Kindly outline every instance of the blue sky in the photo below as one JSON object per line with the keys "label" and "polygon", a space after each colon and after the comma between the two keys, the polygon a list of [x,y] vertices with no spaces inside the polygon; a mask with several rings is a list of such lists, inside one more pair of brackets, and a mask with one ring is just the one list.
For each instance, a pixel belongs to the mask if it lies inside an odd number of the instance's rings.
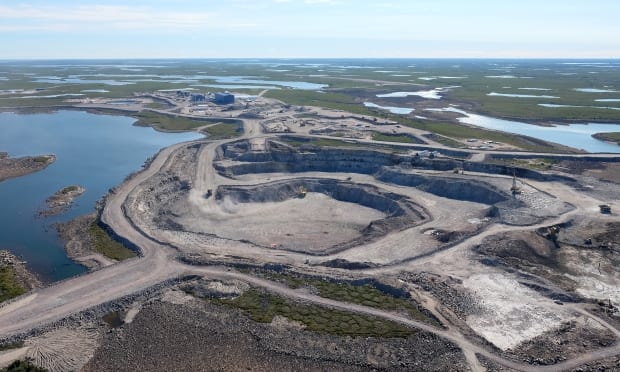
{"label": "blue sky", "polygon": [[63,58],[199,58],[304,57],[328,58],[347,57],[357,58],[408,57],[587,58],[620,58],[620,0],[386,0],[364,1],[342,0],[202,0],[71,1],[55,0],[22,1],[0,0],[0,59]]}

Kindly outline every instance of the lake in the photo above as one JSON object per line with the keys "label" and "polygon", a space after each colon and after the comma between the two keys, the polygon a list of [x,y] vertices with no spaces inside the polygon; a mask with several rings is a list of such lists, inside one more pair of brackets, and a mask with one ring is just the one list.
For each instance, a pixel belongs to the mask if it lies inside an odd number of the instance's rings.
{"label": "lake", "polygon": [[396,114],[407,115],[414,111],[414,109],[412,108],[399,107],[389,106],[383,106],[370,102],[364,102],[364,106],[367,107],[372,108],[376,108],[389,111],[390,112]]}
{"label": "lake", "polygon": [[[128,117],[97,115],[76,111],[61,111],[54,113],[21,115],[10,113],[0,113],[0,151],[6,151],[13,157],[44,154],[56,154],[57,161],[44,170],[29,175],[0,182],[0,198],[3,204],[0,210],[0,248],[8,249],[28,262],[28,266],[45,281],[61,280],[85,272],[84,267],[75,263],[66,256],[62,243],[58,239],[52,224],[69,220],[94,211],[95,203],[112,187],[122,182],[127,175],[141,168],[145,160],[162,148],[180,142],[202,138],[198,133],[160,133],[150,128],[133,126],[134,119]],[[37,211],[45,206],[45,199],[61,188],[73,184],[83,185],[87,190],[66,213],[51,217],[37,217]]]}
{"label": "lake", "polygon": [[460,122],[490,129],[528,136],[564,145],[594,153],[598,152],[609,153],[620,153],[620,146],[595,139],[591,135],[595,133],[606,132],[620,132],[620,124],[608,124],[594,123],[580,124],[560,125],[549,127],[534,125],[521,122],[507,120],[494,118],[481,115],[472,114],[455,108],[447,108],[443,109],[428,109],[431,111],[442,111],[455,112],[463,115],[457,119]]}

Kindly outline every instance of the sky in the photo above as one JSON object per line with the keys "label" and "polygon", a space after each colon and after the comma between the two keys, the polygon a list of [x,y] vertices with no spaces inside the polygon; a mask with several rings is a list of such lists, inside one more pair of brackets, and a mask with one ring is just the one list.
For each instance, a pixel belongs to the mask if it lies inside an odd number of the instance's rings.
{"label": "sky", "polygon": [[0,59],[143,58],[620,58],[620,0],[614,0],[267,0],[147,0],[120,1],[84,0],[36,0],[30,1],[0,0]]}

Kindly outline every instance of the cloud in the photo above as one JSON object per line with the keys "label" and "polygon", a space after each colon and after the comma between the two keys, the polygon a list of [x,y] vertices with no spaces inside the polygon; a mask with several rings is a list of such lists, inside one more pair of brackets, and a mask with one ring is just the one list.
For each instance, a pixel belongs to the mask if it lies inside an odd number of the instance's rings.
{"label": "cloud", "polygon": [[206,25],[218,23],[215,14],[209,12],[199,11],[190,12],[158,10],[146,7],[106,5],[70,6],[45,6],[35,7],[27,5],[19,5],[15,6],[0,6],[0,21],[3,25],[0,30],[38,29],[61,30],[106,26],[121,29],[128,28],[137,29],[135,28],[149,29],[161,27],[180,29],[187,29],[203,27]]}

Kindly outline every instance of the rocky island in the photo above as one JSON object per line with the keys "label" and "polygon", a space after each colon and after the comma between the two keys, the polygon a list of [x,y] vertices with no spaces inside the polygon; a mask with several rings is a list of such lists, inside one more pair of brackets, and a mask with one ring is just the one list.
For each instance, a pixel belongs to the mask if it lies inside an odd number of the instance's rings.
{"label": "rocky island", "polygon": [[0,182],[8,179],[22,176],[42,170],[54,162],[56,159],[55,155],[51,155],[29,156],[17,158],[10,158],[7,152],[0,152]]}
{"label": "rocky island", "polygon": [[76,185],[72,185],[63,188],[58,191],[53,195],[46,200],[47,209],[40,211],[40,216],[51,216],[59,214],[65,211],[70,207],[73,202],[75,198],[83,194],[87,190],[80,186]]}

